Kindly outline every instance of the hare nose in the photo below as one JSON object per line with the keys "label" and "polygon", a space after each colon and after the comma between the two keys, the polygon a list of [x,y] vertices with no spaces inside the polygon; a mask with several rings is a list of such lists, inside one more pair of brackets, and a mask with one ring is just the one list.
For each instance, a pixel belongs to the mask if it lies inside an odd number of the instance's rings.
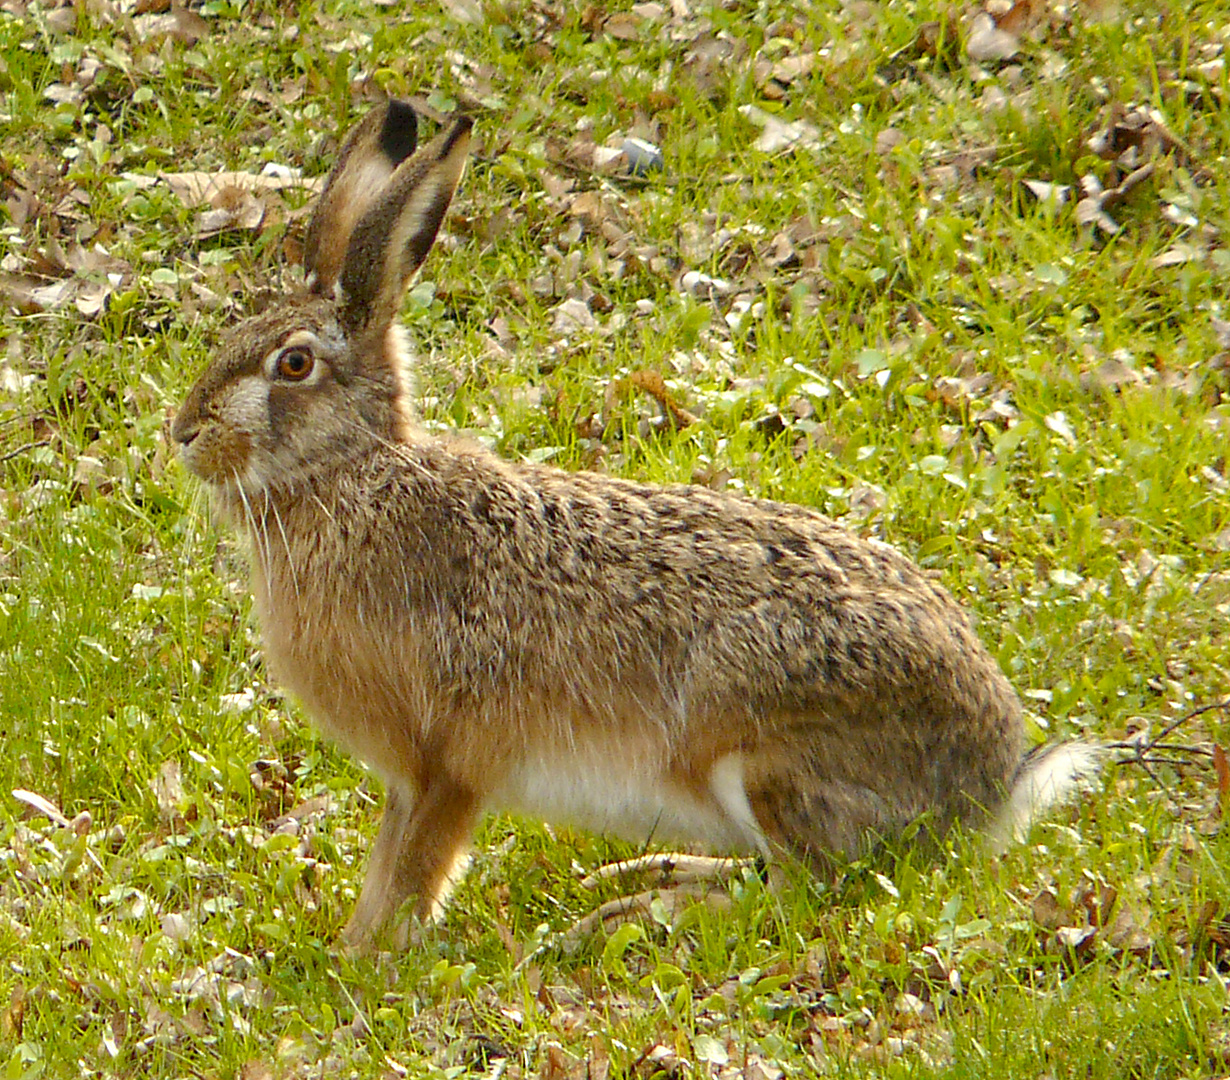
{"label": "hare nose", "polygon": [[200,431],[199,426],[186,422],[181,412],[175,418],[171,427],[171,438],[185,448],[189,446],[196,438]]}

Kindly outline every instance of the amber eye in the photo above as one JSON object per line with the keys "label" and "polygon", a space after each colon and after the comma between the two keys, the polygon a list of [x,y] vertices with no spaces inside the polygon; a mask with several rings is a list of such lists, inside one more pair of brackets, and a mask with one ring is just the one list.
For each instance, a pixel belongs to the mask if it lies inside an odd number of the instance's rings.
{"label": "amber eye", "polygon": [[275,368],[277,374],[280,378],[290,381],[302,381],[308,378],[313,371],[315,362],[311,353],[299,347],[287,349],[278,356]]}

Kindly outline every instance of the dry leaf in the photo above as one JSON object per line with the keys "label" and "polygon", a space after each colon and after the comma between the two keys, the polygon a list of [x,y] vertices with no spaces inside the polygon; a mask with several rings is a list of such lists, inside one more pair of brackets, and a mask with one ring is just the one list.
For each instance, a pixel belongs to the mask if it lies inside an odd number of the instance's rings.
{"label": "dry leaf", "polygon": [[23,1030],[26,1002],[26,989],[24,984],[19,982],[14,987],[8,1005],[0,1015],[0,1037],[7,1043],[13,1043],[20,1042]]}
{"label": "dry leaf", "polygon": [[1160,153],[1167,154],[1180,150],[1186,163],[1192,164],[1192,156],[1180,139],[1169,130],[1161,113],[1155,109],[1142,107],[1128,108],[1116,101],[1111,106],[1107,127],[1092,134],[1087,140],[1088,147],[1105,160],[1119,161],[1130,169]]}
{"label": "dry leaf", "polygon": [[23,789],[14,789],[11,794],[19,801],[23,803],[33,811],[46,817],[56,824],[65,828],[70,827],[71,823],[55,804],[37,793]]}
{"label": "dry leaf", "polygon": [[1142,923],[1147,922],[1148,912],[1139,917],[1125,904],[1120,906],[1115,919],[1105,931],[1105,939],[1112,948],[1120,952],[1128,952],[1143,956],[1153,948],[1153,939],[1142,927]]}
{"label": "dry leaf", "polygon": [[616,40],[631,41],[638,40],[642,18],[634,12],[618,12],[605,19],[602,25],[602,31]]}
{"label": "dry leaf", "polygon": [[1097,928],[1093,926],[1062,926],[1055,931],[1054,941],[1059,950],[1070,951],[1079,959],[1084,959],[1091,952],[1097,936]]}
{"label": "dry leaf", "polygon": [[1213,760],[1217,781],[1219,813],[1224,817],[1228,806],[1230,806],[1230,765],[1225,752],[1219,744],[1213,744]]}
{"label": "dry leaf", "polygon": [[1114,389],[1124,386],[1143,385],[1146,381],[1143,374],[1116,357],[1111,357],[1104,360],[1095,370],[1081,373],[1080,380],[1081,387],[1087,390],[1098,387]]}
{"label": "dry leaf", "polygon": [[969,35],[966,40],[966,52],[970,59],[980,63],[992,60],[1003,60],[1014,56],[1019,50],[1019,38],[1013,33],[1001,28],[990,14],[981,11],[972,21]]}
{"label": "dry leaf", "polygon": [[194,234],[196,238],[203,239],[233,229],[252,231],[258,230],[265,217],[265,204],[250,192],[235,188],[224,188],[216,194],[214,207],[201,213],[198,217]]}
{"label": "dry leaf", "polygon": [[563,301],[556,307],[551,330],[558,335],[565,336],[578,332],[591,333],[598,329],[598,324],[586,302],[578,298],[571,298]]}
{"label": "dry leaf", "polygon": [[996,23],[1001,30],[1020,36],[1038,27],[1048,15],[1048,0],[1013,0],[1005,5],[1002,1],[996,5],[988,4],[988,9],[993,11]]}
{"label": "dry leaf", "polygon": [[454,20],[463,24],[476,25],[481,25],[486,21],[481,0],[443,0],[442,5],[449,16]]}
{"label": "dry leaf", "polygon": [[145,14],[135,16],[131,22],[139,41],[145,41],[160,37],[170,37],[190,46],[210,34],[210,25],[204,18],[192,11],[186,9],[178,3],[172,2],[169,12],[162,14]]}
{"label": "dry leaf", "polygon": [[179,762],[174,759],[168,759],[162,764],[157,775],[150,782],[151,791],[154,795],[161,819],[168,822],[176,819],[179,813],[179,808],[184,798]]}
{"label": "dry leaf", "polygon": [[586,1067],[586,1080],[609,1080],[611,1072],[611,1064],[604,1040],[601,1036],[596,1034],[590,1038],[590,1047]]}
{"label": "dry leaf", "polygon": [[1081,185],[1086,194],[1075,206],[1074,215],[1078,225],[1097,228],[1112,236],[1119,231],[1119,225],[1102,209],[1106,193],[1097,177],[1091,173],[1081,177]]}
{"label": "dry leaf", "polygon": [[585,1074],[585,1063],[577,1060],[566,1053],[557,1043],[548,1043],[544,1049],[544,1057],[539,1070],[539,1080],[581,1080]]}
{"label": "dry leaf", "polygon": [[590,190],[579,193],[569,201],[568,208],[569,214],[578,219],[589,228],[596,229],[604,223],[610,214],[610,207],[600,191]]}
{"label": "dry leaf", "polygon": [[[321,181],[304,180],[297,170],[269,166],[260,174],[231,171],[212,173],[198,171],[158,174],[157,180],[166,183],[185,205],[192,208],[206,207],[198,218],[194,235],[201,239],[232,229],[257,231],[266,218],[266,206],[262,195],[296,187],[315,191]],[[136,178],[149,183],[150,178]],[[133,179],[132,174],[125,174],[127,178]]]}
{"label": "dry leaf", "polygon": [[1151,160],[1125,176],[1115,188],[1106,190],[1092,172],[1081,177],[1081,185],[1086,194],[1076,205],[1074,212],[1078,224],[1082,226],[1093,226],[1112,236],[1121,228],[1106,211],[1121,201],[1135,188],[1153,175],[1155,166]]}
{"label": "dry leaf", "polygon": [[782,269],[796,266],[800,264],[801,260],[790,235],[785,232],[780,232],[775,235],[767,249],[762,256],[763,261],[769,266],[775,269]]}
{"label": "dry leaf", "polygon": [[759,152],[770,154],[795,146],[809,150],[818,150],[820,145],[820,130],[807,120],[786,121],[753,105],[740,105],[738,111],[749,121],[763,130],[754,145]]}
{"label": "dry leaf", "polygon": [[1110,914],[1118,900],[1118,890],[1107,882],[1090,881],[1086,887],[1080,891],[1074,899],[1074,906],[1085,910],[1089,923],[1097,928],[1109,924]]}
{"label": "dry leaf", "polygon": [[1040,203],[1047,204],[1055,208],[1066,202],[1071,189],[1069,185],[1027,179],[1023,181],[1027,189],[1037,198]]}
{"label": "dry leaf", "polygon": [[[199,171],[169,173],[161,171],[156,179],[167,184],[186,207],[193,208],[206,204],[217,207],[234,198],[236,191],[257,195],[297,187],[313,192],[318,190],[323,180],[304,179],[297,171],[285,168],[272,170],[267,168],[262,174],[234,171],[212,173]],[[134,174],[124,173],[125,179],[149,180]]]}
{"label": "dry leaf", "polygon": [[1031,904],[1031,912],[1035,923],[1044,929],[1054,931],[1071,921],[1071,913],[1061,906],[1054,890],[1048,887],[1041,890],[1034,898]]}

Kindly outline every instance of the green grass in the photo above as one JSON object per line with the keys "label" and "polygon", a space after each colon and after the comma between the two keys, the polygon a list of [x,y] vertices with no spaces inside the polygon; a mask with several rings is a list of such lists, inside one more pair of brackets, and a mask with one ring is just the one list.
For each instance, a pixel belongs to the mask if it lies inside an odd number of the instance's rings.
{"label": "green grass", "polygon": [[[976,612],[983,636],[1026,699],[1035,737],[1124,738],[1230,696],[1230,380],[1218,320],[1228,319],[1230,90],[1224,70],[1226,3],[1081,5],[1037,30],[1009,67],[919,55],[919,26],[948,14],[936,4],[692,4],[689,18],[600,24],[631,7],[479,2],[480,22],[460,22],[435,5],[209,3],[198,41],[143,35],[145,25],[107,9],[10,4],[0,16],[0,604],[0,1072],[5,1076],[259,1077],[364,1076],[732,1076],[1198,1077],[1230,1072],[1230,853],[1208,757],[1109,769],[1104,789],[1061,812],[999,860],[960,835],[935,860],[913,851],[853,868],[843,881],[771,893],[752,872],[731,884],[729,909],[655,907],[653,916],[562,951],[557,936],[618,889],[582,890],[581,872],[629,850],[610,841],[500,817],[486,822],[448,917],[402,958],[350,959],[336,947],[377,821],[379,791],[360,766],[321,741],[263,672],[241,556],[168,446],[166,422],[224,328],[286,287],[282,246],[302,228],[302,195],[269,196],[262,229],[198,238],[196,213],[145,176],[285,164],[322,174],[343,130],[382,91],[476,113],[477,147],[446,230],[404,312],[420,351],[423,416],[520,456],[664,481],[694,479],[813,505],[912,554]],[[1110,103],[1155,108],[1186,149],[1158,154],[1153,176],[1112,209],[1120,233],[1092,235],[1071,214],[1082,176],[1118,183],[1086,140],[1109,125]],[[584,131],[599,145],[636,133],[661,145],[666,168],[636,181],[571,168],[565,159]],[[809,145],[765,154],[745,106],[814,128]],[[675,432],[628,377],[656,371],[699,423]],[[103,311],[29,301],[28,287],[68,279],[109,292]],[[1213,709],[1178,730],[1176,740],[1205,750],[1230,738],[1227,715]],[[555,327],[558,304],[587,300],[596,326],[565,336]],[[11,789],[34,791],[62,809],[68,828],[29,812]],[[1031,179],[1075,186],[1054,213],[1027,191]],[[601,196],[606,233],[572,211],[579,193]],[[713,297],[680,290],[687,270],[730,283]],[[1049,921],[1038,894],[1050,886],[1061,910]]]}

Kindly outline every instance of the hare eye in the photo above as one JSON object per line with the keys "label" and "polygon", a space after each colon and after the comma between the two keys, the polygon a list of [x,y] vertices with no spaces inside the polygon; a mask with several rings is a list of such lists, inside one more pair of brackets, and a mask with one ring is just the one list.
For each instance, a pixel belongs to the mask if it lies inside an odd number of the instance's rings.
{"label": "hare eye", "polygon": [[290,381],[302,381],[306,379],[312,374],[315,362],[311,353],[301,348],[288,348],[278,356],[275,366],[276,373],[280,378]]}

